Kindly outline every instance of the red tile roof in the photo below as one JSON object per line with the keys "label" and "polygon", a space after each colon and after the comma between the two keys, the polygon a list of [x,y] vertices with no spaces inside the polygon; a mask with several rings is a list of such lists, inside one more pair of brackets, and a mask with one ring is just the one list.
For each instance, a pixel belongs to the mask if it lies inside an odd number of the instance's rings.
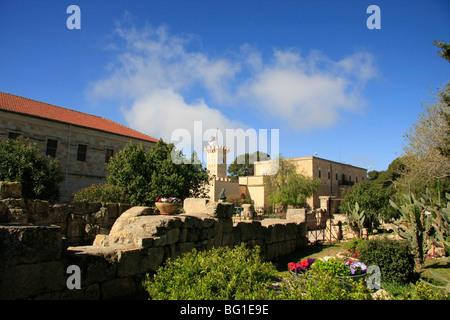
{"label": "red tile roof", "polygon": [[100,130],[116,134],[139,139],[153,142],[157,142],[157,139],[134,130],[105,118],[100,117],[64,108],[18,96],[2,92],[0,92],[0,109],[23,114],[57,121],[75,125],[88,128]]}

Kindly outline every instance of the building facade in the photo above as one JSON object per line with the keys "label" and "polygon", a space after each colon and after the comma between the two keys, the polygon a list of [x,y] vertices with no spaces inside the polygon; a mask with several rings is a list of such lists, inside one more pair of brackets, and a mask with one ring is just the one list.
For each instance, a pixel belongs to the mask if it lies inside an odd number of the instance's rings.
{"label": "building facade", "polygon": [[0,92],[0,139],[12,139],[20,136],[26,139],[31,143],[36,143],[43,155],[47,155],[59,159],[64,179],[60,187],[61,201],[70,201],[74,192],[91,185],[106,182],[106,162],[130,142],[143,145],[147,150],[156,144],[158,140],[154,138],[104,118],[9,94]]}
{"label": "building facade", "polygon": [[[293,162],[297,169],[297,172],[306,176],[320,179],[321,185],[318,191],[311,197],[307,201],[307,205],[312,208],[321,208],[326,209],[333,213],[338,211],[340,201],[342,198],[344,190],[349,188],[356,183],[367,180],[367,169],[333,161],[313,156],[305,157],[288,158],[284,159]],[[264,187],[264,175],[273,173],[274,165],[274,160],[263,161],[255,162],[255,176],[251,177],[239,177],[239,183],[241,186],[241,197],[250,197],[254,203],[255,208],[262,210],[268,209],[269,205]]]}

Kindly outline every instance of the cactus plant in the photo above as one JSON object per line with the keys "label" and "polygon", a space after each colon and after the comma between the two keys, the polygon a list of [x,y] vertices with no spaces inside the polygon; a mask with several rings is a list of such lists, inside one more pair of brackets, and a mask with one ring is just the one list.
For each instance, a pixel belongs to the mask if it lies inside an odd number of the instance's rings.
{"label": "cactus plant", "polygon": [[354,206],[354,208],[351,208],[349,204],[349,210],[347,211],[351,213],[347,215],[347,219],[351,228],[358,235],[358,239],[362,237],[362,231],[364,227],[365,213],[363,209],[360,213],[359,211],[360,207],[357,201]]}
{"label": "cactus plant", "polygon": [[397,234],[402,238],[408,240],[411,246],[412,252],[414,254],[416,267],[420,269],[423,266],[425,254],[428,250],[430,246],[429,240],[431,235],[432,223],[432,217],[429,215],[428,206],[421,201],[417,200],[413,194],[411,193],[405,195],[406,202],[400,207],[390,199],[390,204],[401,213],[401,218],[400,222],[404,227],[405,230],[401,227],[394,224],[393,227]]}
{"label": "cactus plant", "polygon": [[441,207],[433,202],[428,188],[426,192],[421,199],[416,199],[412,193],[405,195],[406,202],[400,206],[390,200],[390,204],[401,213],[402,218],[400,222],[405,226],[404,231],[400,226],[392,225],[399,236],[409,241],[415,258],[416,265],[419,269],[423,265],[425,255],[431,245],[431,237],[439,241],[445,243],[448,247],[450,243],[446,240],[446,236],[450,235],[450,194],[446,194],[447,199],[447,203],[446,207]]}

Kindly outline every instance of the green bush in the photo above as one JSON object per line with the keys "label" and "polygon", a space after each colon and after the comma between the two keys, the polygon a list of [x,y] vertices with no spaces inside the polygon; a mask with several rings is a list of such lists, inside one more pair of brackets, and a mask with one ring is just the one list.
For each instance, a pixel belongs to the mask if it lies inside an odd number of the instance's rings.
{"label": "green bush", "polygon": [[105,183],[103,184],[91,185],[91,186],[80,190],[74,193],[73,201],[77,201],[99,202],[122,203],[128,203],[128,198],[121,189],[120,187]]}
{"label": "green bush", "polygon": [[57,201],[60,195],[59,184],[63,179],[60,167],[59,160],[46,156],[41,155],[36,144],[29,144],[28,141],[18,137],[17,139],[0,140],[0,181],[20,182],[22,186],[22,194],[25,198]]}
{"label": "green bush", "polygon": [[343,261],[338,259],[332,258],[329,259],[325,261],[319,259],[315,261],[311,267],[311,269],[316,271],[319,272],[329,273],[335,276],[340,277],[346,276],[349,275],[349,267],[345,265]]}
{"label": "green bush", "polygon": [[[279,294],[278,299],[289,300],[368,300],[372,299],[369,289],[365,286],[364,282],[350,280],[349,278],[340,278],[335,274],[336,270],[334,270],[323,268],[312,268],[310,271],[306,272],[304,276],[294,280],[286,279],[281,285],[280,296]],[[334,263],[330,263],[329,265],[338,266]],[[312,265],[314,266],[319,261],[317,261]]]}
{"label": "green bush", "polygon": [[417,275],[414,271],[414,257],[411,253],[411,249],[407,241],[402,241],[386,239],[378,239],[376,240],[367,240],[360,247],[358,258],[368,266],[371,265],[379,265],[381,272],[381,281],[388,282],[395,282],[403,284],[417,280]]}
{"label": "green bush", "polygon": [[271,283],[276,277],[277,271],[273,264],[261,261],[259,248],[249,249],[242,244],[233,248],[223,247],[200,252],[195,249],[191,253],[186,253],[176,259],[169,259],[163,267],[162,265],[152,277],[147,273],[144,285],[151,299],[158,300],[211,300],[270,299],[274,297],[274,292],[271,288]]}

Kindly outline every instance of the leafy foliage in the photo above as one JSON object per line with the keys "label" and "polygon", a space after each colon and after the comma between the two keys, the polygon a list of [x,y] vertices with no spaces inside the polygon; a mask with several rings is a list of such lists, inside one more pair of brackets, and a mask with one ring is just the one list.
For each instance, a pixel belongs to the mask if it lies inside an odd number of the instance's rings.
{"label": "leafy foliage", "polygon": [[[195,155],[189,160],[185,159],[181,152],[175,152],[173,143],[166,145],[161,139],[157,144],[147,152],[142,145],[137,145],[130,143],[113,158],[111,158],[107,166],[109,173],[107,178],[109,183],[123,190],[131,205],[150,205],[154,203],[156,198],[163,198],[176,197],[183,200],[190,196],[200,196],[202,185],[208,181],[208,175],[206,169],[203,168],[200,162],[196,160]],[[172,159],[173,153],[179,158],[184,160],[177,162]]]}
{"label": "leafy foliage", "polygon": [[364,227],[364,223],[366,216],[365,217],[365,212],[363,209],[360,213],[359,209],[359,205],[357,201],[352,209],[349,205],[349,209],[347,213],[347,220],[349,224],[352,229],[358,236],[360,239],[362,236],[362,231]]}
{"label": "leafy foliage", "polygon": [[365,219],[363,227],[373,229],[379,225],[379,218],[386,220],[396,216],[397,214],[389,204],[390,197],[393,195],[394,191],[390,186],[386,187],[382,183],[371,181],[365,181],[355,185],[346,191],[340,206],[340,212],[345,213],[348,217],[353,217],[353,211],[357,202],[359,207],[365,214]]}
{"label": "leafy foliage", "polygon": [[267,188],[267,198],[272,205],[281,205],[284,211],[290,205],[296,206],[305,205],[308,197],[312,196],[319,188],[321,184],[320,180],[312,177],[308,177],[297,173],[295,165],[287,159],[279,159],[279,166],[277,174],[264,176],[264,183]]}
{"label": "leafy foliage", "polygon": [[313,264],[314,268],[306,272],[304,276],[295,280],[285,279],[281,286],[281,293],[279,299],[294,300],[369,300],[372,298],[369,290],[363,282],[355,281],[345,278],[339,278],[338,274],[345,270],[338,269],[344,266],[341,262],[335,263],[316,265],[317,261]]}
{"label": "leafy foliage", "polygon": [[46,156],[41,155],[36,144],[29,144],[27,140],[21,138],[16,139],[9,139],[5,141],[0,141],[0,180],[7,181],[14,181],[22,183],[22,195],[27,198],[58,201],[60,193],[59,188],[59,184],[63,179],[60,167],[59,160]]}
{"label": "leafy foliage", "polygon": [[228,173],[231,177],[248,176],[254,176],[254,165],[255,161],[260,161],[269,160],[270,156],[263,152],[257,151],[251,154],[247,153],[246,154],[237,156],[235,160],[229,165],[228,169]]}
{"label": "leafy foliage", "polygon": [[119,203],[128,203],[128,198],[120,188],[120,187],[105,183],[104,184],[92,185],[89,187],[80,190],[74,193],[74,201],[102,202]]}
{"label": "leafy foliage", "polygon": [[[404,196],[406,200],[401,204],[397,205],[395,202],[391,201],[391,205],[396,209],[401,212],[402,218],[400,221],[404,227],[393,226],[396,232],[403,238],[410,242],[416,261],[416,265],[420,267],[424,262],[425,255],[431,244],[430,240],[434,238],[448,245],[445,239],[450,233],[450,202],[447,202],[447,207],[443,208],[434,203],[428,188],[425,195],[417,200],[414,194],[410,193]],[[450,195],[446,194],[447,198],[450,199]]]}
{"label": "leafy foliage", "polygon": [[424,192],[426,187],[440,188],[441,194],[449,192],[450,160],[448,156],[450,153],[450,83],[448,83],[438,92],[433,95],[434,102],[424,104],[424,112],[419,115],[417,120],[405,135],[405,144],[403,150],[405,155],[404,160],[408,170],[406,177],[409,185],[413,186],[413,192]]}
{"label": "leafy foliage", "polygon": [[170,259],[166,262],[165,266],[161,266],[153,276],[147,274],[144,286],[152,299],[157,300],[187,299],[200,300],[212,300],[268,299],[275,296],[270,287],[272,282],[276,277],[277,272],[273,264],[261,260],[258,247],[249,249],[243,244],[232,249],[228,247],[214,248],[210,250],[198,252],[195,248],[191,253],[186,253],[174,260]]}
{"label": "leafy foliage", "polygon": [[379,265],[381,272],[381,277],[382,281],[404,283],[410,282],[416,280],[417,275],[414,271],[414,257],[411,253],[411,249],[407,241],[403,241],[384,239],[380,239],[376,240],[366,240],[359,248],[358,258],[367,265]]}

